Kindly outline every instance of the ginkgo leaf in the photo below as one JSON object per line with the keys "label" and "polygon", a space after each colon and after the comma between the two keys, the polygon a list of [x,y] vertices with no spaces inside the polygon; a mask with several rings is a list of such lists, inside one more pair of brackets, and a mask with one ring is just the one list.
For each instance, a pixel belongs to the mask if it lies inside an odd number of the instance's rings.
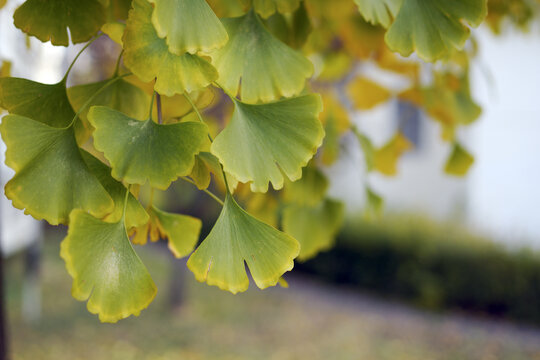
{"label": "ginkgo leaf", "polygon": [[299,251],[299,244],[294,238],[256,219],[243,210],[236,202],[231,195],[227,194],[223,209],[214,227],[208,236],[190,257],[187,263],[188,268],[194,273],[196,279],[209,285],[215,285],[222,289],[235,293],[247,290],[249,283],[245,267],[246,263],[253,279],[258,287],[262,289],[276,285],[282,275],[293,268],[294,261]]}
{"label": "ginkgo leaf", "polygon": [[322,103],[319,95],[312,94],[267,104],[255,105],[246,104],[235,100],[235,110],[228,126],[215,138],[210,151],[218,157],[225,171],[231,174],[242,183],[251,182],[251,191],[266,192],[268,187],[270,181],[275,189],[280,189],[283,185],[284,178],[282,172],[292,181],[299,179],[302,173],[301,169],[307,164],[321,144],[324,136],[324,131],[318,117],[322,109]]}
{"label": "ginkgo leaf", "polygon": [[69,46],[68,27],[71,39],[74,44],[88,41],[92,36],[98,32],[106,20],[105,11],[101,3],[97,0],[28,0],[16,10],[13,16],[15,26],[28,34],[36,37],[43,42],[51,41],[52,45],[58,45]]}
{"label": "ginkgo leaf", "polygon": [[389,90],[369,79],[360,76],[347,85],[347,93],[356,109],[363,110],[369,110],[384,102],[388,101],[392,95]]}
{"label": "ginkgo leaf", "polygon": [[[122,79],[118,80],[104,89],[99,94],[95,95],[110,79],[103,81],[76,86],[69,88],[67,93],[70,101],[74,109],[78,111],[86,104],[89,99],[93,97],[92,101],[86,106],[89,110],[90,106],[99,105],[106,106],[121,112],[130,117],[141,120],[147,118],[151,100],[150,96],[141,89]],[[86,121],[88,110],[86,110],[79,115],[82,120]]]}
{"label": "ginkgo leaf", "polygon": [[289,183],[285,186],[283,195],[285,200],[300,205],[308,205],[313,206],[321,202],[325,196],[329,185],[328,179],[325,176],[319,169],[314,166],[308,166],[303,169],[303,171],[301,179]]}
{"label": "ginkgo leaf", "polygon": [[375,152],[374,157],[375,169],[381,173],[388,176],[394,176],[397,172],[397,163],[402,154],[413,147],[413,145],[402,133],[398,132],[387,144]]}
{"label": "ginkgo leaf", "polygon": [[123,46],[123,41],[122,39],[126,26],[124,23],[118,22],[111,22],[104,24],[101,29],[101,31],[109,36],[113,41],[121,46]]}
{"label": "ginkgo leaf", "polygon": [[370,23],[374,25],[378,25],[379,24],[387,28],[390,24],[392,20],[396,15],[400,7],[403,0],[354,0],[358,7],[360,12],[365,19]]}
{"label": "ginkgo leaf", "polygon": [[[24,116],[38,121],[50,126],[59,128],[68,126],[74,118],[75,114],[68,99],[66,85],[64,81],[54,84],[45,84],[21,78],[0,78],[0,107],[5,108],[11,114]],[[77,119],[74,126],[77,141],[80,145],[88,138],[89,133],[84,123]]]}
{"label": "ginkgo leaf", "polygon": [[149,82],[156,79],[154,88],[159,93],[169,96],[197,90],[207,86],[218,78],[218,74],[215,68],[201,57],[187,53],[180,56],[174,54],[169,51],[166,41],[158,36],[151,21],[153,6],[145,0],[133,0],[133,7],[128,18],[123,40],[124,44],[124,63],[135,75],[145,82]]}
{"label": "ginkgo leaf", "polygon": [[452,151],[449,157],[445,166],[445,173],[456,176],[465,176],[474,162],[474,157],[464,148],[459,144],[455,143]]}
{"label": "ginkgo leaf", "polygon": [[283,212],[283,230],[298,240],[300,244],[300,252],[298,256],[298,261],[304,261],[314,256],[321,251],[329,249],[333,245],[336,236],[341,227],[344,217],[344,207],[343,203],[331,200],[326,200],[317,206],[295,205],[288,205]]}
{"label": "ginkgo leaf", "polygon": [[253,7],[258,14],[264,18],[268,18],[277,11],[277,12],[285,14],[294,12],[298,8],[300,4],[300,0],[253,0]]}
{"label": "ginkgo leaf", "polygon": [[12,114],[24,116],[54,127],[64,127],[69,125],[75,115],[67,96],[65,82],[62,81],[56,84],[45,84],[21,78],[0,78],[0,105]]}
{"label": "ginkgo leaf", "polygon": [[487,15],[487,0],[403,0],[403,3],[393,23],[386,34],[385,39],[387,44],[391,50],[399,52],[402,56],[409,56],[414,50],[421,59],[430,62],[448,56],[453,48],[461,49],[470,35],[470,30],[463,22],[467,22],[471,27],[478,27]]}
{"label": "ginkgo leaf", "polygon": [[295,49],[301,49],[306,42],[313,29],[312,22],[303,1],[296,10],[290,14],[282,14],[278,12],[269,17],[264,23],[268,30],[275,36],[289,46]]}
{"label": "ginkgo leaf", "polygon": [[0,127],[2,138],[7,145],[6,158],[6,164],[16,172],[15,176],[8,182],[5,188],[6,196],[12,200],[14,208],[25,209],[25,213],[32,215],[35,219],[44,219],[53,225],[68,222],[70,212],[77,208],[83,209],[98,217],[105,216],[113,210],[114,204],[111,198],[96,177],[92,174],[83,160],[75,139],[73,128],[54,128],[37,121],[18,115],[8,115],[3,118]]}
{"label": "ginkgo leaf", "polygon": [[201,220],[190,216],[180,214],[176,214],[163,211],[152,206],[152,213],[156,222],[161,238],[168,239],[168,246],[175,257],[182,258],[192,252],[198,241],[202,224]]}
{"label": "ginkgo leaf", "polygon": [[309,60],[274,37],[264,26],[254,12],[252,11],[241,17],[222,20],[230,37],[229,42],[222,48],[211,53],[212,61],[219,74],[218,82],[232,95],[236,95],[240,89],[242,101],[250,103],[271,101],[284,97],[290,97],[298,94],[305,88],[305,80],[313,74],[313,66]]}
{"label": "ginkgo leaf", "polygon": [[[90,170],[109,194],[113,200],[115,205],[114,210],[102,220],[109,222],[118,222],[122,218],[126,193],[127,189],[123,184],[111,177],[111,169],[106,165],[89,153],[81,149],[82,157]],[[128,202],[126,207],[125,224],[127,229],[144,224],[149,221],[149,216],[137,199],[130,193],[128,197]]]}
{"label": "ginkgo leaf", "polygon": [[73,279],[72,290],[73,297],[80,301],[88,300],[87,305],[89,312],[99,315],[100,321],[114,323],[131,315],[138,316],[141,310],[145,309],[151,302],[155,296],[157,289],[151,277],[146,268],[131,246],[123,221],[110,223],[99,220],[81,210],[74,210],[70,216],[70,225],[67,237],[62,241],[60,255],[65,261],[67,270]]}
{"label": "ginkgo leaf", "polygon": [[228,40],[227,32],[219,20],[205,0],[148,0],[155,5],[152,15],[152,23],[157,33],[160,38],[165,38],[170,52],[177,55],[182,55],[187,52],[191,54],[195,54],[200,51],[207,53],[212,50],[223,47]]}
{"label": "ginkgo leaf", "polygon": [[152,187],[164,190],[175,180],[180,176],[189,175],[194,163],[194,157],[200,150],[207,135],[207,126],[201,123],[186,122],[163,125],[158,124],[151,120],[141,121],[129,117],[122,113],[103,106],[94,106],[89,111],[88,118],[92,126],[96,129],[94,133],[94,144],[97,150],[102,151],[112,167],[112,176],[117,179],[132,184],[145,184],[148,180]]}
{"label": "ginkgo leaf", "polygon": [[[11,76],[12,61],[3,60],[2,61],[0,67],[0,78],[4,77],[8,77]],[[1,107],[1,102],[0,105]]]}

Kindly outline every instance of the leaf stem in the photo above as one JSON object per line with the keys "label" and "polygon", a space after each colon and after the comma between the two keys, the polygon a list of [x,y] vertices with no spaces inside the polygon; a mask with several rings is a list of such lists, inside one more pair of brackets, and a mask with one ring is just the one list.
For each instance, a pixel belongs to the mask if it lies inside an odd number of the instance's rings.
{"label": "leaf stem", "polygon": [[190,183],[194,185],[200,190],[201,190],[211,197],[217,202],[221,205],[224,206],[224,202],[216,195],[210,191],[206,189],[200,189],[198,188],[196,183],[192,180],[187,177],[183,176],[180,177],[180,178],[185,181]]}
{"label": "leaf stem", "polygon": [[[201,123],[205,123],[198,109],[190,97],[187,93],[184,93],[184,96],[190,104],[195,112]],[[230,194],[229,187],[226,174],[224,170],[223,166],[220,162],[220,167],[223,177],[227,193],[228,194]],[[210,142],[213,142],[213,139],[209,133],[208,136],[209,140],[210,138]]]}
{"label": "leaf stem", "polygon": [[[196,114],[198,118],[201,123],[204,123],[204,121],[201,114],[189,95],[185,92],[184,91],[184,96],[187,100],[193,109]],[[213,140],[212,136],[208,133],[208,137],[211,143]]]}
{"label": "leaf stem", "polygon": [[86,110],[88,106],[92,103],[98,95],[108,87],[117,81],[125,77],[132,75],[132,73],[128,73],[118,76],[117,76],[111,79],[106,83],[89,98],[84,104],[77,112],[71,122],[66,128],[69,128],[73,126],[76,120],[80,115],[82,112]]}
{"label": "leaf stem", "polygon": [[162,109],[161,96],[160,94],[156,92],[157,113],[158,120],[158,124],[162,124],[163,121],[162,116]]}
{"label": "leaf stem", "polygon": [[152,120],[153,110],[154,103],[156,95],[157,92],[155,90],[152,95],[150,107],[148,119],[151,120]]}
{"label": "leaf stem", "polygon": [[123,55],[124,53],[124,49],[122,49],[118,57],[115,68],[114,77],[118,76],[120,67],[120,63]]}
{"label": "leaf stem", "polygon": [[60,81],[66,84],[68,76],[70,73],[74,65],[82,53],[95,41],[103,35],[104,34],[100,34],[88,42],[78,53],[71,63],[62,80]]}
{"label": "leaf stem", "polygon": [[131,184],[129,184],[126,190],[126,194],[124,200],[123,210],[122,217],[122,221],[125,222],[126,210],[127,212],[128,197],[130,193]]}

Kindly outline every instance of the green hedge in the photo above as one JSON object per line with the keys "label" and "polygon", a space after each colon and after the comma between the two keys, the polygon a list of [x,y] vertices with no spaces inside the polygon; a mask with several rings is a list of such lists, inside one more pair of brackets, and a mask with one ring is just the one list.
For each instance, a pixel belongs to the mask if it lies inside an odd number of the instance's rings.
{"label": "green hedge", "polygon": [[335,247],[331,251],[319,254],[316,258],[302,264],[297,264],[297,270],[307,272],[332,283],[346,284],[375,291],[381,294],[408,300],[421,306],[436,309],[456,308],[540,323],[540,255],[528,249],[509,250],[502,246],[470,235],[454,227],[435,225],[426,221],[402,220],[386,220],[379,223],[362,223],[347,227],[339,236]]}

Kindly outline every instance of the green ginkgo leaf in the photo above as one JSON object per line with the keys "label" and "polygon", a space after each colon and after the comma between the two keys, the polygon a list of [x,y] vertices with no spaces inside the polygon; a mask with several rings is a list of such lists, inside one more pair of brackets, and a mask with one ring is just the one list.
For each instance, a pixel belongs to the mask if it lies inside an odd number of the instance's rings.
{"label": "green ginkgo leaf", "polygon": [[387,28],[390,24],[392,20],[396,15],[400,8],[401,4],[403,0],[354,0],[358,7],[360,12],[366,21],[374,25],[378,25],[379,24]]}
{"label": "green ginkgo leaf", "polygon": [[321,202],[325,197],[329,184],[328,180],[320,170],[314,166],[306,166],[303,170],[301,179],[294,182],[287,183],[283,194],[286,201],[294,203],[298,205],[308,205],[313,206]]}
{"label": "green ginkgo leaf", "polygon": [[283,211],[283,230],[287,233],[294,237],[299,241],[301,248],[300,252],[298,256],[298,260],[303,261],[307,260],[321,251],[329,249],[333,245],[336,236],[342,225],[344,218],[344,206],[341,202],[330,200],[326,200],[315,207],[302,205],[290,205]]}
{"label": "green ginkgo leaf", "polygon": [[[110,79],[104,81],[76,86],[69,88],[67,93],[70,101],[76,111],[78,111],[86,104],[89,99],[93,97],[89,105],[87,103],[87,109],[95,105],[103,105],[119,111],[130,117],[141,120],[147,118],[151,100],[148,94],[138,87],[122,79],[118,80],[104,89],[99,94],[95,95]],[[84,110],[79,116],[83,121],[87,121],[86,117],[88,110]]]}
{"label": "green ginkgo leaf", "polygon": [[219,84],[232,94],[236,96],[240,88],[242,100],[249,103],[273,101],[283,97],[290,97],[298,94],[305,88],[305,80],[313,74],[313,65],[304,56],[290,48],[272,35],[264,26],[254,12],[250,11],[246,15],[236,18],[224,19],[223,22],[230,37],[229,42],[222,48],[210,54],[219,73]]}
{"label": "green ginkgo leaf", "polygon": [[404,0],[394,22],[390,27],[385,37],[386,42],[390,49],[398,52],[404,56],[408,56],[415,50],[420,58],[426,61],[433,61],[447,56],[453,48],[461,49],[464,45],[469,36],[469,28],[463,23],[466,22],[473,27],[478,27],[487,15],[487,0]]}
{"label": "green ginkgo leaf", "polygon": [[6,109],[11,114],[24,116],[54,127],[64,127],[69,125],[75,115],[68,99],[65,82],[62,81],[56,84],[45,84],[21,78],[10,78],[0,78],[0,106]]}
{"label": "green ginkgo leaf", "polygon": [[245,267],[247,265],[253,279],[258,287],[262,289],[276,285],[282,275],[293,268],[294,261],[299,251],[299,244],[294,238],[256,219],[243,210],[235,201],[231,195],[227,194],[223,209],[214,227],[208,236],[190,257],[187,263],[188,268],[192,271],[198,281],[217,286],[222,289],[235,293],[247,290],[249,282]]}
{"label": "green ginkgo leaf", "polygon": [[37,121],[18,115],[8,115],[3,118],[0,127],[2,138],[7,145],[6,158],[6,164],[16,172],[15,176],[6,184],[5,191],[7,197],[12,200],[14,208],[25,209],[25,213],[32,215],[35,219],[44,219],[53,225],[68,223],[70,212],[74,209],[83,209],[97,217],[102,217],[113,211],[114,204],[110,196],[97,179],[90,171],[84,161],[75,139],[73,128],[54,128]]}
{"label": "green ginkgo leaf", "polygon": [[[81,149],[82,157],[90,170],[109,194],[113,200],[115,205],[114,210],[102,220],[109,222],[118,222],[122,218],[126,191],[126,187],[111,176],[111,169],[106,165],[89,153]],[[125,222],[127,229],[144,224],[149,221],[149,216],[137,199],[130,193],[128,197],[128,202],[126,207]]]}
{"label": "green ginkgo leaf", "polygon": [[52,45],[58,45],[69,46],[68,27],[71,39],[74,44],[88,41],[91,37],[99,31],[106,19],[105,10],[99,0],[28,0],[18,8],[13,15],[15,26],[28,34],[36,37],[43,42],[51,41]]}
{"label": "green ginkgo leaf", "polygon": [[182,55],[185,53],[195,54],[200,51],[207,53],[212,50],[222,47],[228,40],[228,36],[226,31],[222,24],[205,0],[147,0],[154,4],[154,9],[152,15],[152,23],[159,37],[165,39],[170,52],[177,55]]}
{"label": "green ginkgo leaf", "polygon": [[168,246],[175,257],[182,258],[192,252],[198,241],[202,223],[200,219],[185,215],[166,212],[152,206],[152,212],[155,217],[159,232],[162,238],[168,238]]}
{"label": "green ginkgo leaf", "polygon": [[[210,153],[202,150],[200,153],[196,155],[196,160],[190,176],[200,190],[208,188],[211,180],[211,174],[213,174],[215,180],[221,188],[225,189],[225,182],[223,172],[219,160],[215,156]],[[226,176],[229,187],[229,191],[233,194],[238,184],[238,182],[232,175],[227,173]]]}
{"label": "green ginkgo leaf", "polygon": [[264,18],[268,18],[277,11],[277,12],[285,14],[294,12],[298,8],[300,4],[300,0],[253,0],[253,6],[256,12]]}
{"label": "green ginkgo leaf", "polygon": [[109,38],[119,45],[123,47],[123,43],[122,39],[126,26],[124,23],[118,22],[110,22],[105,24],[104,24],[101,29],[102,32],[109,36]]}
{"label": "green ginkgo leaf", "polygon": [[[0,78],[0,107],[5,108],[11,114],[24,116],[38,121],[50,126],[59,128],[69,126],[75,115],[68,98],[65,80],[55,84],[45,84],[21,78],[10,78]],[[89,133],[84,123],[77,119],[74,126],[76,137],[79,144],[83,143],[88,138]]]}
{"label": "green ginkgo leaf", "polygon": [[88,300],[87,307],[90,312],[99,315],[100,321],[113,323],[132,315],[136,316],[151,303],[157,291],[156,287],[146,268],[131,246],[123,221],[112,223],[105,222],[95,218],[81,210],[74,210],[70,217],[70,225],[67,237],[62,241],[60,255],[65,261],[67,270],[73,279],[72,290],[73,297],[80,301]]}
{"label": "green ginkgo leaf", "polygon": [[132,184],[144,184],[148,181],[152,187],[164,190],[175,180],[180,176],[189,175],[194,164],[194,157],[201,149],[207,136],[208,131],[206,125],[198,122],[186,122],[163,125],[158,124],[151,120],[141,121],[129,117],[122,113],[103,106],[94,106],[89,111],[88,118],[92,126],[96,129],[94,133],[94,144],[97,150],[102,151],[112,167],[112,176],[117,179]]}
{"label": "green ginkgo leaf", "polygon": [[322,103],[319,95],[312,94],[267,104],[255,105],[246,104],[235,100],[235,108],[231,121],[227,126],[215,139],[211,147],[211,152],[218,157],[226,172],[231,174],[242,183],[251,182],[251,191],[266,192],[270,181],[275,189],[282,188],[284,180],[282,172],[292,181],[298,180],[302,174],[302,169],[313,156],[323,141],[324,131],[318,117],[322,109]]}
{"label": "green ginkgo leaf", "polygon": [[194,91],[205,87],[217,79],[218,74],[215,68],[201,57],[187,53],[180,56],[170,52],[165,40],[159,37],[151,21],[153,6],[145,0],[133,0],[133,7],[128,18],[123,40],[124,44],[124,63],[135,75],[145,82],[149,82],[156,79],[154,89],[161,94],[171,96],[175,94]]}
{"label": "green ginkgo leaf", "polygon": [[470,168],[474,163],[474,157],[463,147],[459,143],[455,143],[451,153],[449,157],[445,166],[445,172],[450,175],[457,176],[462,176],[466,175]]}

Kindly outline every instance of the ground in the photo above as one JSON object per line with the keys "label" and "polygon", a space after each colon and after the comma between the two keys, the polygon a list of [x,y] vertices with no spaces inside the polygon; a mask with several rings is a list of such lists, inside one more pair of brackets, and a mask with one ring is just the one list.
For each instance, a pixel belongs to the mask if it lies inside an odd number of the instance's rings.
{"label": "ground", "polygon": [[442,314],[428,313],[385,299],[315,282],[297,275],[288,277],[290,289],[274,288],[263,291],[251,287],[246,293],[235,296],[196,282],[186,269],[179,274],[185,279],[186,297],[182,306],[173,312],[169,305],[169,283],[172,272],[171,258],[162,247],[136,248],[159,288],[155,301],[138,317],[132,317],[115,324],[100,324],[97,317],[87,312],[84,303],[74,300],[70,294],[71,281],[58,255],[59,241],[51,238],[45,245],[42,280],[43,307],[41,321],[31,324],[23,322],[21,317],[22,255],[9,259],[6,270],[12,359],[44,360],[143,359],[155,360],[178,359],[236,359],[273,359],[277,360],[300,359],[387,359],[391,360],[426,359],[540,359],[540,329],[489,319],[468,316],[453,312]]}

